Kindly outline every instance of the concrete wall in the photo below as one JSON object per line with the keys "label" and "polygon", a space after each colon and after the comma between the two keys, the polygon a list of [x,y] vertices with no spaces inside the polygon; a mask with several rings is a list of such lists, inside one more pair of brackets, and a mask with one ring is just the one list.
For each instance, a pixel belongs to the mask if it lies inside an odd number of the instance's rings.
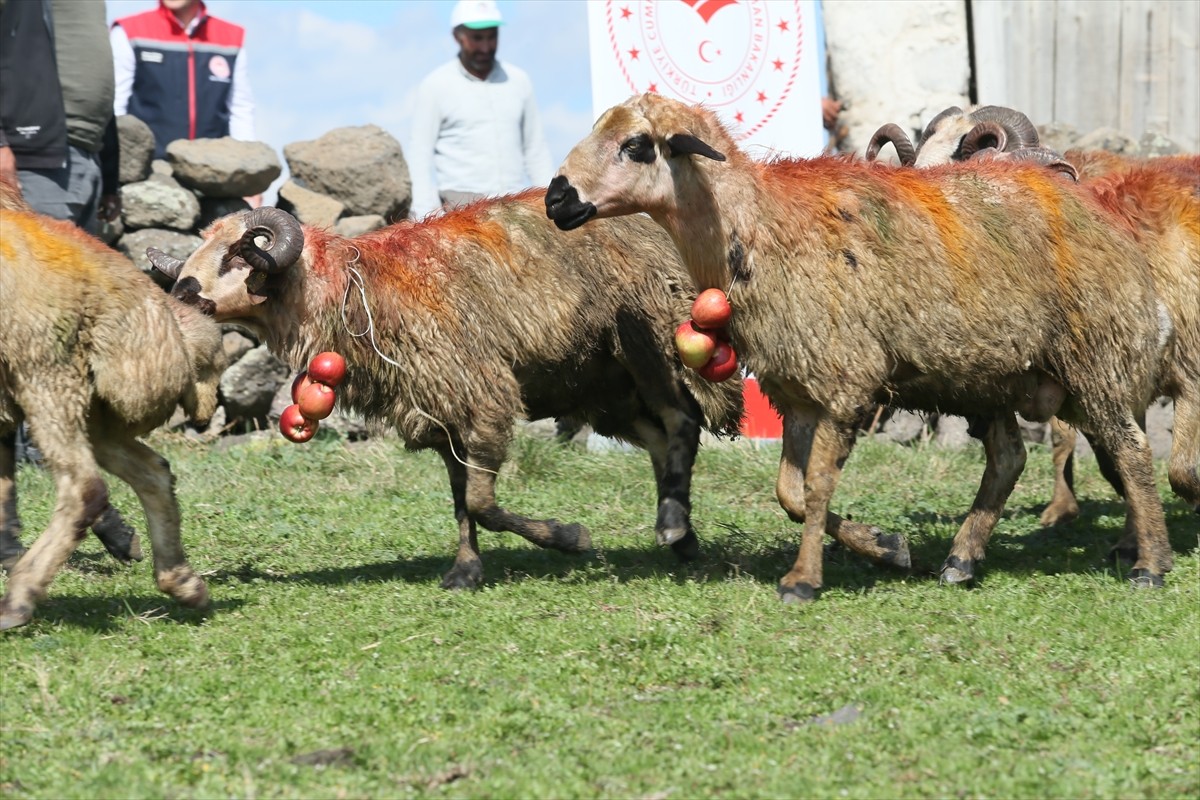
{"label": "concrete wall", "polygon": [[[830,75],[835,95],[844,103],[839,123],[848,127],[848,138],[841,148],[862,154],[872,134],[884,123],[896,122],[914,137],[935,114],[952,105],[966,107],[969,103],[969,62],[965,0],[823,0],[822,5],[830,63]],[[891,157],[895,153],[889,145],[880,158]]]}

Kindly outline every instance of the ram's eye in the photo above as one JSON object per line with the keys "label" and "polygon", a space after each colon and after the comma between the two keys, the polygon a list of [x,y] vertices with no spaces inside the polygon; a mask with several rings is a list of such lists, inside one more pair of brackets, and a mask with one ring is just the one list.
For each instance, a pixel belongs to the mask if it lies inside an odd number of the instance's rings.
{"label": "ram's eye", "polygon": [[252,270],[250,275],[246,279],[245,284],[249,292],[254,293],[258,293],[262,289],[266,282],[268,277],[267,273],[261,270]]}
{"label": "ram's eye", "polygon": [[649,164],[655,160],[656,156],[653,140],[647,134],[640,134],[625,141],[621,148],[622,153],[632,161]]}

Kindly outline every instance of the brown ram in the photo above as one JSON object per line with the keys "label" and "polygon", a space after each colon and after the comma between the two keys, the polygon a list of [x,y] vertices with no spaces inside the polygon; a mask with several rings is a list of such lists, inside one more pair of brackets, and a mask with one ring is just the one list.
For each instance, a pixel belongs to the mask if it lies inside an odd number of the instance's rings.
{"label": "brown ram", "polygon": [[1132,416],[1153,395],[1165,332],[1143,255],[1123,221],[1106,213],[1093,198],[1031,164],[992,162],[913,170],[841,158],[753,160],[737,148],[730,133],[711,111],[647,93],[607,111],[567,158],[546,194],[547,214],[565,231],[593,219],[646,212],[671,234],[698,288],[727,288],[736,309],[730,331],[736,349],[788,421],[780,480],[780,502],[806,521],[798,560],[779,586],[783,600],[807,600],[822,584],[821,548],[828,506],[862,414],[882,402],[988,420],[984,443],[989,462],[974,505],[958,534],[942,574],[949,581],[969,580],[1026,458],[1014,412],[1042,421],[1054,414],[1085,422],[1111,453],[1124,480],[1140,554],[1130,576],[1137,585],[1159,585],[1173,562],[1147,440]]}

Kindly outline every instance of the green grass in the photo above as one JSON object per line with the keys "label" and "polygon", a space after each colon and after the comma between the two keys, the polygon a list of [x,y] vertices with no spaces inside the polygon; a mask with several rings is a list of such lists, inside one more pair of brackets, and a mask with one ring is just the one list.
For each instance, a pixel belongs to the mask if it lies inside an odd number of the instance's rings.
{"label": "green grass", "polygon": [[[920,567],[910,576],[883,573],[836,546],[826,550],[826,591],[814,605],[785,608],[775,598],[775,585],[794,558],[799,533],[773,500],[778,446],[705,447],[695,471],[694,516],[706,552],[686,568],[653,545],[653,485],[644,453],[589,453],[521,437],[501,478],[501,500],[522,513],[582,521],[592,529],[596,550],[581,558],[540,551],[509,534],[482,533],[486,586],[475,593],[447,593],[437,583],[451,564],[456,534],[443,469],[434,454],[405,452],[393,439],[350,445],[324,435],[304,446],[272,440],[208,448],[163,435],[152,441],[172,462],[184,511],[184,537],[193,564],[207,576],[214,603],[205,614],[182,609],[155,591],[149,562],[121,568],[90,536],[57,579],[30,626],[0,637],[0,797],[81,798],[598,797],[676,799],[703,797],[1195,798],[1200,792],[1200,579],[1197,518],[1163,488],[1176,562],[1164,591],[1132,591],[1103,558],[1123,528],[1123,509],[1088,459],[1078,467],[1083,516],[1063,530],[1041,530],[1036,519],[1050,488],[1050,456],[1037,446],[994,536],[980,584],[972,590],[939,586],[934,576],[982,475],[982,452],[861,443],[834,499],[836,510],[908,534]],[[18,474],[27,541],[46,523],[53,501],[50,477],[25,467]],[[114,502],[141,526],[132,493],[113,482]]]}

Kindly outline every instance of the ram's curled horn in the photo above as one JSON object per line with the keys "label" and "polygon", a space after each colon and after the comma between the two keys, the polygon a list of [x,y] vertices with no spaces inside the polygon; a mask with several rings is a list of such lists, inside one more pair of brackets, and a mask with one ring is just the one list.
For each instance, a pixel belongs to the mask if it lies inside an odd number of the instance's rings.
{"label": "ram's curled horn", "polygon": [[[274,273],[286,270],[299,258],[304,246],[304,237],[300,224],[291,214],[274,207],[261,207],[243,213],[247,229],[239,244],[239,251],[242,257],[252,268]],[[258,247],[256,240],[259,236],[267,239],[265,248]]]}
{"label": "ram's curled horn", "polygon": [[1037,129],[1025,114],[1012,108],[997,106],[983,106],[974,110],[970,115],[971,119],[977,122],[994,122],[1004,127],[1008,134],[1009,141],[1006,149],[1010,151],[1023,148],[1036,147],[1040,142]]}
{"label": "ram's curled horn", "polygon": [[962,109],[956,106],[952,106],[938,113],[926,126],[921,136],[921,142],[928,140],[937,129],[941,121],[949,117],[956,116],[962,116]]}
{"label": "ram's curled horn", "polygon": [[1079,178],[1077,169],[1060,154],[1053,150],[1040,146],[1016,150],[1008,153],[1009,158],[1032,161],[1047,167],[1069,178],[1074,182],[1078,182]]}
{"label": "ram's curled horn", "polygon": [[154,247],[147,247],[146,254],[152,267],[162,273],[173,281],[177,280],[180,272],[185,262],[181,261]]}
{"label": "ram's curled horn", "polygon": [[882,147],[889,143],[894,146],[901,164],[905,166],[910,166],[915,162],[916,156],[914,147],[904,130],[894,123],[887,123],[879,128],[872,137],[864,154],[867,161],[875,161]]}
{"label": "ram's curled horn", "polygon": [[982,149],[991,148],[1001,151],[1007,150],[1008,136],[1007,129],[999,123],[994,121],[984,121],[977,124],[963,136],[961,143],[961,155],[964,160],[970,158],[978,151]]}

